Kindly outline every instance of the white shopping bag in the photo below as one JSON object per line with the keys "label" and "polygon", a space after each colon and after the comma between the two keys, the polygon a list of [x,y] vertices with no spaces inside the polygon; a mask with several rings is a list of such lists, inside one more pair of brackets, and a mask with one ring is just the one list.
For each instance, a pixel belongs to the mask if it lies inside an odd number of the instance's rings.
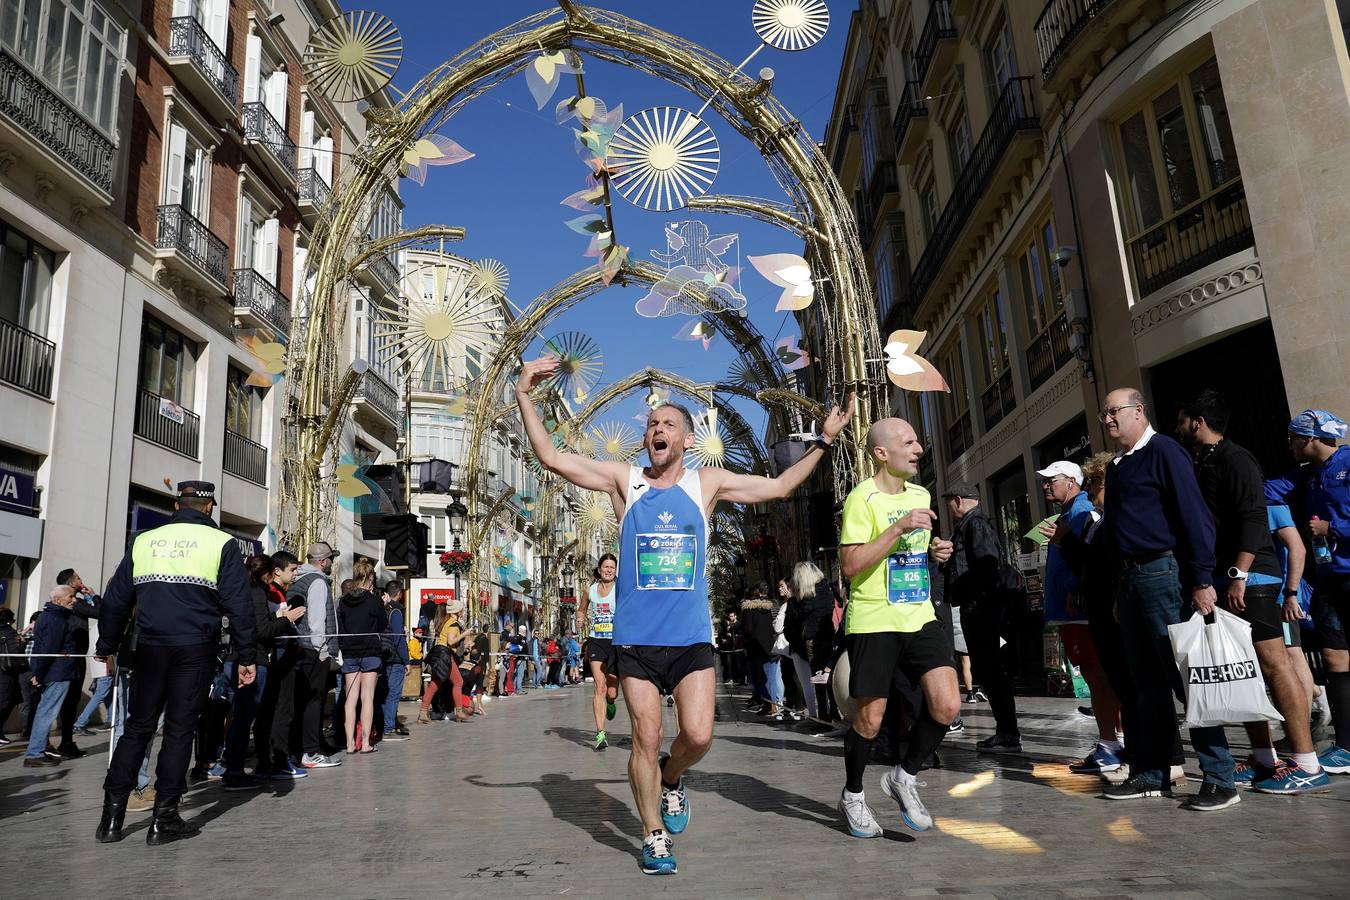
{"label": "white shopping bag", "polygon": [[1282,717],[1268,700],[1264,682],[1251,638],[1249,623],[1216,606],[1213,624],[1206,624],[1204,616],[1197,613],[1185,622],[1169,626],[1169,635],[1179,671],[1186,686],[1186,725],[1191,728],[1259,721],[1282,721]]}

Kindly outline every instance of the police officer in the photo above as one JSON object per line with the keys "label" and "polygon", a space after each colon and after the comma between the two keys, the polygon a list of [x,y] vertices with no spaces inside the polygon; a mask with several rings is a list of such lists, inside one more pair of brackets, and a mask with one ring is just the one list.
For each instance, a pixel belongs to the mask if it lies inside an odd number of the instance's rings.
{"label": "police officer", "polygon": [[138,534],[109,584],[100,611],[96,657],[103,658],[118,651],[134,609],[136,640],[130,704],[123,737],[116,745],[104,784],[105,798],[95,840],[106,843],[120,840],[128,798],[162,712],[164,719],[162,745],[158,760],[155,803],[146,843],[158,845],[194,836],[200,828],[181,819],[178,809],[193,748],[193,740],[214,671],[222,615],[227,616],[238,653],[239,686],[250,684],[255,676],[255,621],[248,579],[235,539],[217,527],[211,516],[215,505],[214,484],[200,481],[179,482],[175,513],[167,524]]}

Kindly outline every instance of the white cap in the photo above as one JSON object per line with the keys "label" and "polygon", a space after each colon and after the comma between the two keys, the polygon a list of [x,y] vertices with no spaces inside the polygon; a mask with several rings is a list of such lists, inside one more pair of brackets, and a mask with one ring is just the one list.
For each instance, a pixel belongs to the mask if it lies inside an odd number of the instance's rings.
{"label": "white cap", "polygon": [[1072,480],[1081,486],[1084,480],[1081,466],[1069,461],[1061,460],[1052,463],[1044,469],[1038,470],[1036,474],[1044,478],[1051,478],[1055,476],[1064,476]]}

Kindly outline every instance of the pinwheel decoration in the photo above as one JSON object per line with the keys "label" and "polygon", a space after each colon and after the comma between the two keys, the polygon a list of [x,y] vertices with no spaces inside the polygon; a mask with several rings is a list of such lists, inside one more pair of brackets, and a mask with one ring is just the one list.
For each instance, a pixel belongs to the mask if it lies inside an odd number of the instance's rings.
{"label": "pinwheel decoration", "polygon": [[560,395],[581,402],[599,380],[603,370],[603,355],[595,341],[583,332],[571,331],[558,334],[544,343],[543,352],[558,359],[559,366],[549,382]]}
{"label": "pinwheel decoration", "polygon": [[636,430],[626,423],[608,422],[593,429],[594,436],[599,445],[598,454],[603,460],[627,461],[633,458],[642,447]]}
{"label": "pinwheel decoration", "polygon": [[353,102],[374,96],[391,82],[400,65],[403,45],[398,29],[387,16],[371,11],[351,10],[330,19],[315,30],[304,52],[301,65],[307,82],[312,90],[337,102]]}
{"label": "pinwheel decoration", "polygon": [[[397,358],[426,382],[444,390],[456,380],[458,363],[466,356],[469,346],[481,350],[496,340],[502,314],[496,298],[477,284],[478,268],[465,260],[446,256],[447,261],[426,266],[404,277],[408,289],[394,294],[393,309],[378,307],[373,330],[377,350]],[[423,276],[428,268],[431,273],[430,285]]]}
{"label": "pinwheel decoration", "polygon": [[703,195],[715,180],[720,162],[720,149],[715,133],[699,117],[680,108],[667,106],[644,109],[623,122],[609,143],[606,166],[611,174],[611,186],[627,199],[642,209],[667,211],[683,207],[690,197]]}
{"label": "pinwheel decoration", "polygon": [[529,63],[525,71],[527,84],[538,108],[542,110],[556,91],[562,74],[582,74],[583,68],[579,55],[572,50],[560,50],[553,52],[543,52]]}
{"label": "pinwheel decoration", "polygon": [[752,23],[761,40],[766,44],[780,50],[797,51],[808,49],[820,41],[828,30],[830,22],[829,10],[824,0],[756,0],[752,12]]}
{"label": "pinwheel decoration", "polygon": [[803,368],[811,363],[811,356],[799,346],[799,336],[790,336],[776,341],[775,348],[776,356],[785,369],[789,371],[795,371]]}
{"label": "pinwheel decoration", "polygon": [[815,285],[809,265],[802,257],[787,252],[762,256],[751,256],[747,259],[761,275],[772,283],[784,289],[775,308],[775,312],[798,311],[809,307],[815,297]]}
{"label": "pinwheel decoration", "polygon": [[436,134],[416,140],[403,154],[400,166],[401,174],[420,186],[424,185],[429,167],[453,165],[472,158],[475,154],[465,149],[452,139]]}
{"label": "pinwheel decoration", "polygon": [[915,352],[922,345],[927,332],[907,330],[896,330],[889,335],[885,348],[887,377],[896,386],[909,391],[932,391],[949,392],[950,388],[943,377],[932,364]]}
{"label": "pinwheel decoration", "polygon": [[509,287],[510,281],[508,269],[503,263],[495,259],[486,258],[478,260],[475,264],[476,270],[473,277],[474,284],[476,288],[492,296],[504,297]]}
{"label": "pinwheel decoration", "polygon": [[769,386],[762,373],[753,361],[744,355],[738,355],[731,364],[728,371],[728,381],[733,384],[753,390],[759,390]]}
{"label": "pinwheel decoration", "polygon": [[700,465],[713,466],[720,466],[726,460],[727,442],[723,428],[719,425],[717,407],[709,407],[704,414],[695,418],[695,440],[691,452],[694,458]]}
{"label": "pinwheel decoration", "polygon": [[578,522],[586,528],[604,533],[616,530],[617,526],[612,505],[607,496],[598,492],[587,492],[583,497],[579,505],[578,516]]}

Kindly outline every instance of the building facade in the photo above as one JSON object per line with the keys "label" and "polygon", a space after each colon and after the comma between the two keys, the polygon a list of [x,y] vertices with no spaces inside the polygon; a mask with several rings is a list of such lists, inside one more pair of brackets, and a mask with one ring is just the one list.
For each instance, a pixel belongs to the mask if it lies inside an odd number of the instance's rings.
{"label": "building facade", "polygon": [[[130,532],[161,523],[172,511],[173,486],[182,479],[205,479],[217,485],[219,523],[250,549],[277,550],[281,438],[290,384],[265,378],[250,344],[303,340],[305,256],[311,229],[340,181],[343,155],[363,140],[366,128],[354,105],[337,106],[307,86],[299,60],[311,33],[342,10],[333,0],[160,0],[135,3],[88,0],[6,0],[0,7],[0,74],[7,81],[0,104],[0,225],[5,233],[0,328],[0,483],[13,482],[16,500],[0,510],[0,601],[22,616],[40,607],[59,570],[71,565],[91,584],[102,584],[121,558]],[[373,360],[342,437],[342,452],[394,460],[401,414],[388,383],[389,364],[367,348],[371,310],[397,289],[396,258],[365,275],[344,338],[352,357]],[[347,567],[356,553],[379,558],[380,542],[363,541],[348,515],[333,538]],[[370,229],[398,228],[397,184],[373,204]]]}
{"label": "building facade", "polygon": [[1271,472],[1287,465],[1284,431],[1291,408],[1345,405],[1346,282],[1336,276],[1347,215],[1343,144],[1350,135],[1350,64],[1338,6],[1325,0],[890,0],[865,0],[854,14],[825,148],[846,190],[853,193],[861,238],[869,254],[883,335],[900,326],[928,331],[923,351],[952,386],[950,394],[893,395],[891,408],[915,424],[927,449],[921,479],[936,492],[954,480],[976,481],[1012,555],[1033,549],[1022,537],[1046,512],[1034,471],[1057,458],[1079,459],[1107,445],[1096,415],[1108,390],[1126,385],[1142,388],[1158,430],[1172,431],[1177,404],[1206,387],[1221,390],[1235,413],[1229,435],[1254,451]]}

